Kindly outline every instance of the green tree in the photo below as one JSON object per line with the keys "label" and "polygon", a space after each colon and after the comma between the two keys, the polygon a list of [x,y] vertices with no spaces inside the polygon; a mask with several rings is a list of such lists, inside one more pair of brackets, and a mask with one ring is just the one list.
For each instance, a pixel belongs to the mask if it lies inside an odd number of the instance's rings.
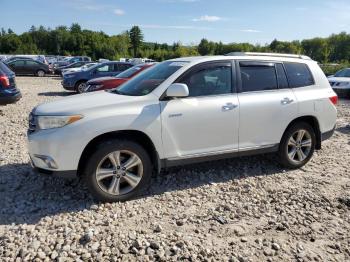
{"label": "green tree", "polygon": [[130,41],[131,47],[132,48],[134,57],[137,57],[139,48],[141,47],[143,40],[143,34],[141,30],[138,26],[133,26],[129,32]]}

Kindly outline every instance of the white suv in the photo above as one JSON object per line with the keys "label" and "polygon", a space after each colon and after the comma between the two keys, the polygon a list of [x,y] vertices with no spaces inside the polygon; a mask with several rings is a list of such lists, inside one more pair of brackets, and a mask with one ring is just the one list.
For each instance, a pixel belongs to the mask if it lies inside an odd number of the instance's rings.
{"label": "white suv", "polygon": [[180,58],[163,62],[145,71],[115,90],[77,95],[40,105],[34,109],[30,116],[29,138],[29,151],[33,166],[39,173],[69,177],[77,176],[82,178],[95,198],[104,201],[123,201],[132,197],[147,185],[152,173],[170,166],[236,156],[274,152],[278,153],[281,164],[288,168],[298,168],[306,164],[312,156],[315,149],[321,149],[321,142],[332,136],[335,126],[337,97],[324,74],[315,61],[303,56],[292,55],[241,53],[223,56]]}

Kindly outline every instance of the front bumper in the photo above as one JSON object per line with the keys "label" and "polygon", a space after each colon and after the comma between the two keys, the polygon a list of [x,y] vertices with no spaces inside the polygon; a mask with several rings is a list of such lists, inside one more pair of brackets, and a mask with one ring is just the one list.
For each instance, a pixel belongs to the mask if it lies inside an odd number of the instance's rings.
{"label": "front bumper", "polygon": [[74,91],[75,89],[75,82],[73,80],[69,79],[63,79],[63,81],[61,83],[63,87],[65,90]]}
{"label": "front bumper", "polygon": [[41,173],[51,174],[66,173],[76,173],[81,155],[86,145],[84,139],[77,139],[78,135],[68,126],[57,129],[39,130],[35,131],[29,130],[28,135],[28,149],[33,167],[46,171]]}

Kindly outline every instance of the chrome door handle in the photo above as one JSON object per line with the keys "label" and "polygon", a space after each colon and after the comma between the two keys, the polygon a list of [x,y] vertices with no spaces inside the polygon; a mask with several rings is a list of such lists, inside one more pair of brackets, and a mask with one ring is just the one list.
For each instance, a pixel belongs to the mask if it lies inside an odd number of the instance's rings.
{"label": "chrome door handle", "polygon": [[232,103],[227,103],[226,105],[222,106],[222,110],[224,111],[228,111],[232,110],[238,106]]}
{"label": "chrome door handle", "polygon": [[294,102],[294,100],[287,97],[285,98],[282,100],[281,99],[281,104],[283,105],[292,104],[290,103]]}

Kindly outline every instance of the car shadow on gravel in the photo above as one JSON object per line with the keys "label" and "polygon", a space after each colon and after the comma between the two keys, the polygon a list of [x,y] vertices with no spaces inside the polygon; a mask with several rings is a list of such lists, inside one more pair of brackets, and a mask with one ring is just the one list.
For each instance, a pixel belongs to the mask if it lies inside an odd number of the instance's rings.
{"label": "car shadow on gravel", "polygon": [[350,123],[349,125],[340,127],[335,129],[337,130],[335,131],[337,131],[344,134],[350,134]]}
{"label": "car shadow on gravel", "polygon": [[77,93],[71,92],[42,92],[37,94],[39,95],[37,96],[61,96],[63,97],[73,95]]}
{"label": "car shadow on gravel", "polygon": [[[0,194],[2,203],[0,210],[0,225],[9,224],[36,224],[40,219],[57,214],[81,211],[85,209],[89,209],[94,202],[90,196],[85,186],[78,180],[67,180],[35,174],[32,170],[29,164],[11,164],[0,166]],[[250,177],[267,176],[284,172],[277,163],[274,155],[246,157],[232,159],[222,160],[190,165],[182,167],[171,168],[165,171],[162,171],[160,175],[153,175],[150,188],[138,199],[160,195],[167,192],[184,190],[210,184],[223,183],[239,179],[244,179]]]}

